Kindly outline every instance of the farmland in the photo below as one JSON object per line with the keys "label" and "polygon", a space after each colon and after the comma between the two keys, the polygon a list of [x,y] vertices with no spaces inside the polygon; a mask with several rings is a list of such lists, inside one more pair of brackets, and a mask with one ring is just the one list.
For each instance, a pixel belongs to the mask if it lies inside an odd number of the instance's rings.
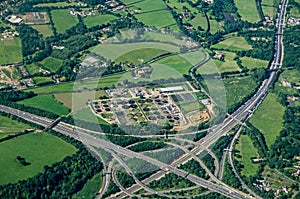
{"label": "farmland", "polygon": [[270,16],[271,18],[275,18],[274,17],[276,13],[277,8],[279,3],[279,0],[262,0],[261,5],[262,5],[262,9],[265,16]]}
{"label": "farmland", "polygon": [[3,64],[8,64],[22,61],[21,42],[19,38],[15,38],[12,40],[6,40],[0,41],[0,65]]}
{"label": "farmland", "polygon": [[188,74],[189,69],[192,67],[191,63],[190,63],[185,59],[179,55],[173,55],[175,56],[170,56],[162,59],[156,62],[156,63],[164,65],[164,66],[161,67],[170,67],[174,69],[180,73],[181,74]]}
{"label": "farmland", "polygon": [[51,27],[50,25],[34,25],[31,27],[37,30],[41,33],[42,33],[44,37],[52,36],[52,32]]}
{"label": "farmland", "polygon": [[[140,14],[136,14],[135,17],[140,21],[144,23],[145,25],[150,26],[154,26],[160,28],[166,27],[171,25],[176,24],[176,22],[172,16],[169,11],[165,10],[159,10],[161,11],[149,12]],[[176,26],[172,29],[178,30],[178,27]]]}
{"label": "farmland", "polygon": [[235,4],[238,9],[239,14],[241,15],[243,20],[255,23],[259,21],[260,19],[259,14],[257,9],[255,0],[234,0]]}
{"label": "farmland", "polygon": [[241,71],[241,70],[234,59],[236,55],[234,54],[236,53],[228,52],[223,52],[225,53],[225,57],[224,61],[216,60],[214,60],[214,61],[220,72],[221,73],[228,72]]}
{"label": "farmland", "polygon": [[[46,133],[42,133],[38,134],[31,133],[29,134],[20,136],[16,138],[5,141],[0,143],[0,158],[1,168],[0,173],[1,177],[0,180],[0,184],[14,183],[20,180],[29,178],[35,175],[39,172],[42,172],[45,165],[50,165],[56,162],[63,160],[64,157],[71,155],[75,153],[76,149],[75,147],[56,137],[52,135]],[[24,166],[16,160],[17,155],[23,157],[31,165]]]}
{"label": "farmland", "polygon": [[241,57],[243,58],[240,58],[242,62],[242,65],[247,68],[249,69],[258,68],[267,68],[268,66],[268,61],[264,60],[257,59],[253,58],[245,57]]}
{"label": "farmland", "polygon": [[52,72],[56,72],[61,66],[62,65],[62,61],[58,59],[51,57],[47,57],[47,58],[40,62],[43,66],[46,69]]}
{"label": "farmland", "polygon": [[22,123],[4,116],[0,116],[0,138],[6,137],[8,135],[17,133],[22,132],[26,129],[31,128],[29,125]]}
{"label": "farmland", "polygon": [[116,19],[118,18],[113,15],[108,14],[106,15],[100,15],[88,16],[83,20],[85,24],[88,28],[90,28],[94,26],[106,24],[110,21],[114,19]]}
{"label": "farmland", "polygon": [[33,74],[39,73],[40,68],[34,63],[27,65],[25,65],[25,67],[26,69],[30,75],[35,75]]}
{"label": "farmland", "polygon": [[51,14],[54,24],[55,27],[58,33],[63,33],[68,29],[69,29],[74,26],[78,23],[78,19],[71,16],[71,15],[67,9],[63,9],[61,10],[51,10]]}
{"label": "farmland", "polygon": [[224,40],[219,43],[212,46],[212,48],[217,49],[233,51],[249,50],[252,49],[251,45],[248,44],[246,40],[242,37],[238,37],[238,36],[236,37],[232,37]]}
{"label": "farmland", "polygon": [[52,77],[34,77],[32,78],[35,84],[38,85],[44,84],[47,83],[53,83]]}
{"label": "farmland", "polygon": [[265,99],[261,105],[255,112],[253,116],[250,120],[251,123],[258,129],[262,132],[265,138],[267,146],[270,148],[273,143],[280,132],[283,128],[283,116],[285,108],[277,101],[277,97],[275,93],[270,93]]}
{"label": "farmland", "polygon": [[259,164],[253,164],[251,158],[256,157],[257,157],[257,153],[256,149],[253,145],[252,141],[248,135],[241,135],[239,138],[238,142],[235,146],[235,149],[239,151],[239,153],[241,156],[241,158],[236,158],[244,167],[241,172],[243,175],[247,176],[247,177],[252,175],[253,176],[258,168]]}
{"label": "farmland", "polygon": [[64,107],[63,105],[56,101],[53,95],[39,95],[34,97],[20,101],[18,103],[23,105],[37,108],[51,112],[52,112],[59,115],[64,115],[68,113],[69,112],[68,108]]}

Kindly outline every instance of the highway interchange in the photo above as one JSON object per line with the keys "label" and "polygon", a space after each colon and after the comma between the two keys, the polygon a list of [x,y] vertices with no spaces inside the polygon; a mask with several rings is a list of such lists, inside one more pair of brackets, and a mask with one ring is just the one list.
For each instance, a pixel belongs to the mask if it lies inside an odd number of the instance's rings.
{"label": "highway interchange", "polygon": [[[233,188],[223,183],[210,173],[211,181],[203,179],[187,172],[177,168],[180,165],[195,157],[204,151],[209,150],[208,148],[214,144],[219,138],[227,133],[241,123],[238,121],[244,121],[249,118],[261,103],[267,94],[269,89],[275,78],[278,70],[281,67],[283,54],[283,33],[287,0],[283,0],[281,3],[282,6],[278,15],[277,24],[277,33],[275,38],[274,59],[269,69],[269,77],[263,81],[260,87],[254,95],[245,103],[241,106],[229,117],[225,118],[222,124],[219,124],[210,129],[209,134],[199,141],[195,143],[193,148],[189,151],[185,151],[185,153],[171,164],[167,164],[142,154],[134,152],[128,149],[124,148],[102,139],[95,137],[98,133],[61,122],[54,126],[53,130],[66,135],[70,136],[83,142],[84,144],[98,148],[101,148],[111,153],[114,158],[135,180],[137,184],[125,190],[113,196],[116,198],[122,198],[135,192],[142,188],[153,194],[158,194],[157,192],[147,187],[146,184],[163,176],[165,172],[160,170],[141,182],[133,175],[131,170],[127,167],[125,162],[118,156],[121,155],[130,158],[138,158],[143,160],[162,169],[168,168],[168,171],[187,179],[196,184],[210,190],[221,194],[230,198],[254,198],[254,197]],[[53,124],[53,120],[25,112],[12,108],[0,105],[0,111],[6,112],[24,119],[30,122],[37,124],[46,128]],[[101,190],[106,191],[110,177],[106,175],[104,185]],[[107,171],[113,173],[112,163],[109,163]],[[168,197],[165,193],[161,195]]]}

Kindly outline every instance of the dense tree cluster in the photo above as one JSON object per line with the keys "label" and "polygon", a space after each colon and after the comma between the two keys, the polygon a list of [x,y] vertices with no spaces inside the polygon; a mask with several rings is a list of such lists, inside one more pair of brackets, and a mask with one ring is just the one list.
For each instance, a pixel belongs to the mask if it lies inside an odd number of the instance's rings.
{"label": "dense tree cluster", "polygon": [[162,178],[158,180],[154,181],[152,181],[149,185],[150,188],[161,188],[165,189],[178,188],[190,187],[195,185],[194,183],[182,177],[178,176],[177,175],[172,173],[168,173]]}
{"label": "dense tree cluster", "polygon": [[135,184],[135,181],[132,176],[130,176],[127,172],[122,170],[123,171],[117,171],[117,172],[116,176],[119,182],[124,188],[128,188],[134,184]]}
{"label": "dense tree cluster", "polygon": [[203,178],[207,180],[208,178],[209,180],[209,176],[207,175],[205,170],[200,166],[199,162],[197,162],[197,161],[193,159],[184,164],[179,167],[179,169],[183,169],[184,170],[201,178]]}
{"label": "dense tree cluster", "polygon": [[130,150],[137,152],[148,151],[153,150],[160,149],[168,145],[163,142],[157,142],[145,141],[147,142],[142,142],[140,143],[129,147]]}
{"label": "dense tree cluster", "polygon": [[299,58],[300,50],[300,46],[299,48],[300,43],[300,39],[298,35],[298,30],[299,32],[300,25],[296,26],[294,26],[286,30],[284,36],[284,54],[283,67],[291,67],[296,68],[299,72],[300,70],[300,56]]}
{"label": "dense tree cluster", "polygon": [[225,135],[227,136],[223,136],[214,144],[212,149],[218,159],[220,160],[222,159],[223,151],[226,147],[227,148],[232,138],[232,135]]}

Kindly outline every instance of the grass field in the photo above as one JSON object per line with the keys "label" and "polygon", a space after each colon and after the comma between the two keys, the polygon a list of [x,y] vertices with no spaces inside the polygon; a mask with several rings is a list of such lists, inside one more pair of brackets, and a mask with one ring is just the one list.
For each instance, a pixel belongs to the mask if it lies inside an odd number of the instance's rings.
{"label": "grass field", "polygon": [[291,8],[290,15],[292,17],[299,18],[300,16],[300,9],[298,9],[298,8],[294,6],[294,7]]}
{"label": "grass field", "polygon": [[213,45],[212,48],[217,49],[227,50],[234,51],[248,50],[252,49],[251,45],[249,45],[245,39],[243,37],[239,36],[237,37],[233,37],[226,39],[223,41],[222,41],[217,44]]}
{"label": "grass field", "polygon": [[22,60],[21,44],[21,40],[18,38],[16,38],[12,40],[8,40],[0,41],[0,65],[3,64],[8,64],[17,62],[21,62]]}
{"label": "grass field", "polygon": [[262,9],[265,16],[269,16],[273,18],[275,16],[278,5],[280,1],[281,0],[262,0],[261,5],[262,5]]}
{"label": "grass field", "polygon": [[34,5],[33,7],[57,7],[61,8],[71,6],[75,6],[78,4],[75,2],[69,2],[71,3],[67,2],[57,2],[55,3],[43,3]]}
{"label": "grass field", "polygon": [[247,68],[249,69],[258,68],[267,68],[269,62],[265,60],[263,60],[252,58],[247,57],[243,57],[241,58],[240,58],[242,62],[242,65]]}
{"label": "grass field", "polygon": [[279,134],[280,132],[283,128],[283,117],[285,108],[277,101],[277,97],[275,93],[270,93],[265,99],[255,112],[250,121],[254,126],[262,132],[265,138],[267,146],[270,148],[270,147],[274,142],[276,138]]}
{"label": "grass field", "polygon": [[192,19],[193,20],[187,21],[196,29],[198,29],[198,25],[199,26],[205,30],[207,30],[207,21],[205,17],[201,15],[203,14],[199,13]]}
{"label": "grass field", "polygon": [[52,36],[52,32],[51,27],[50,25],[35,25],[31,26],[31,27],[37,30],[41,33],[42,33],[44,37]]}
{"label": "grass field", "polygon": [[255,174],[259,166],[259,164],[253,164],[251,160],[252,157],[257,157],[257,151],[252,142],[252,141],[248,135],[240,135],[238,143],[235,145],[235,149],[236,149],[240,152],[239,154],[243,157],[239,158],[236,157],[236,158],[244,167],[241,172],[242,174],[248,177]]}
{"label": "grass field", "polygon": [[166,7],[162,0],[155,0],[157,1],[149,0],[144,0],[140,1],[133,1],[136,2],[130,5],[141,9],[141,12],[147,12],[155,10],[166,9]]}
{"label": "grass field", "polygon": [[59,115],[64,115],[68,114],[69,110],[69,109],[63,106],[62,104],[55,100],[56,99],[52,96],[54,95],[40,95],[27,99],[17,102],[19,104],[24,104],[24,105],[37,108],[51,112],[52,112]]}
{"label": "grass field", "polygon": [[32,78],[35,83],[35,84],[39,85],[40,84],[47,83],[51,83],[49,82],[53,83],[53,81],[51,77],[34,77]]}
{"label": "grass field", "polygon": [[238,13],[241,15],[242,19],[243,20],[255,23],[259,21],[260,21],[260,19],[259,14],[257,9],[255,0],[234,0],[235,4],[238,9]]}
{"label": "grass field", "polygon": [[57,31],[57,33],[63,33],[68,29],[69,29],[74,26],[78,23],[78,19],[76,17],[72,17],[68,9],[63,9],[61,10],[51,10],[51,14],[54,25]]}
{"label": "grass field", "polygon": [[224,79],[224,84],[226,89],[227,99],[227,107],[232,107],[235,103],[239,102],[250,93],[255,89],[256,84],[252,77],[250,76],[245,76],[243,77],[235,77]]}
{"label": "grass field", "polygon": [[33,74],[39,73],[39,68],[36,64],[32,63],[33,64],[25,65],[24,65],[26,69],[30,75],[35,75]]}
{"label": "grass field", "polygon": [[31,128],[29,125],[22,123],[4,116],[0,116],[0,138],[6,137],[8,135],[17,133],[22,132],[26,129]]}
{"label": "grass field", "polygon": [[[20,136],[16,138],[9,140],[0,143],[0,162],[1,166],[0,175],[0,184],[14,183],[20,181],[18,180],[26,179],[35,175],[40,172],[43,172],[43,167],[46,165],[50,165],[56,162],[63,160],[64,157],[74,154],[76,150],[76,148],[70,144],[64,141],[59,138],[44,132],[40,134],[36,134],[32,133]],[[32,163],[30,165],[24,166],[16,160],[17,155],[25,158],[26,162]]]}
{"label": "grass field", "polygon": [[236,55],[235,53],[229,52],[223,52],[225,53],[225,57],[224,61],[216,60],[214,60],[215,63],[220,72],[220,73],[229,72],[241,71],[241,70],[234,59],[234,58]]}
{"label": "grass field", "polygon": [[56,72],[61,66],[62,64],[62,60],[57,59],[52,57],[48,57],[46,58],[40,62],[44,67],[52,72]]}
{"label": "grass field", "polygon": [[103,180],[102,176],[102,172],[100,172],[92,177],[84,186],[79,192],[72,196],[72,198],[76,199],[89,198],[93,198],[95,197],[97,193],[100,189],[102,185],[102,180]]}
{"label": "grass field", "polygon": [[161,49],[151,48],[144,48],[142,49],[134,50],[122,55],[115,60],[116,63],[124,62],[129,61],[134,64],[137,65],[148,61],[155,57],[156,57],[164,53],[165,53],[169,52]]}
{"label": "grass field", "polygon": [[192,64],[190,63],[185,59],[179,55],[173,55],[175,56],[170,56],[157,61],[155,63],[164,65],[164,67],[170,67],[174,69],[180,73],[181,74],[188,74],[189,69],[192,67]]}
{"label": "grass field", "polygon": [[83,108],[83,109],[76,111],[73,115],[74,120],[75,118],[75,125],[76,123],[76,119],[85,121],[99,124],[103,124],[107,125],[108,123],[95,115],[93,113],[90,108]]}
{"label": "grass field", "polygon": [[299,84],[300,82],[300,78],[299,80],[300,74],[300,72],[298,70],[294,69],[292,70],[285,70],[281,73],[281,77],[285,80],[291,83]]}
{"label": "grass field", "polygon": [[92,52],[94,52],[101,55],[106,58],[110,59],[114,61],[115,60],[119,57],[132,51],[136,51],[137,50],[150,48],[163,50],[169,52],[175,52],[179,50],[179,47],[174,45],[156,42],[140,42],[138,43],[118,44],[105,44],[103,45],[101,44],[93,48]]}
{"label": "grass field", "polygon": [[172,25],[172,24],[176,24],[176,22],[169,11],[165,10],[158,10],[160,11],[156,11],[139,14],[135,14],[135,17],[140,21],[146,25],[149,26],[154,26],[158,28],[161,28]]}
{"label": "grass field", "polygon": [[90,28],[94,26],[106,24],[110,21],[114,19],[116,19],[118,18],[113,15],[108,14],[104,15],[99,15],[101,14],[93,16],[86,16],[88,17],[84,18],[84,22],[87,27]]}

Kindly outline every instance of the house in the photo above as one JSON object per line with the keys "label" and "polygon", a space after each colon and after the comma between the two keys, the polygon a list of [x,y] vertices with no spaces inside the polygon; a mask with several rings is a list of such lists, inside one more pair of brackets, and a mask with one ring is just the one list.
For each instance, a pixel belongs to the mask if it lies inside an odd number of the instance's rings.
{"label": "house", "polygon": [[225,58],[225,53],[221,52],[216,52],[216,55],[215,53],[214,58],[221,60]]}

